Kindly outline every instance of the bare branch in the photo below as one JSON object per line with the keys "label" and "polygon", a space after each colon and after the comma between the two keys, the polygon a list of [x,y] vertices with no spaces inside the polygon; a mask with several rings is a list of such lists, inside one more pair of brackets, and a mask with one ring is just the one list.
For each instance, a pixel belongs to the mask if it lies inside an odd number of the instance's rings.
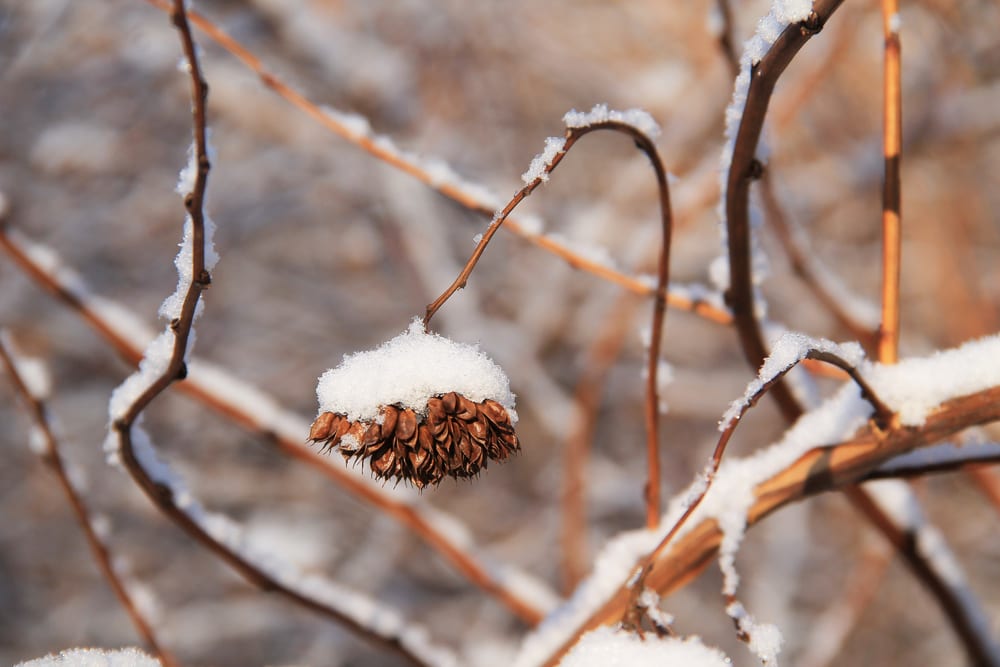
{"label": "bare branch", "polygon": [[884,86],[883,112],[884,118],[883,136],[884,168],[882,215],[882,322],[879,330],[878,357],[882,363],[894,363],[898,357],[901,254],[901,189],[900,166],[902,137],[901,112],[901,59],[899,33],[899,0],[882,0],[883,28],[885,43]]}
{"label": "bare branch", "polygon": [[7,331],[0,331],[0,358],[15,388],[25,404],[37,430],[41,437],[43,448],[39,453],[41,460],[53,471],[82,530],[95,561],[145,644],[157,657],[165,667],[176,667],[178,663],[171,653],[164,648],[157,638],[152,625],[132,598],[125,583],[114,568],[110,551],[99,536],[88,507],[82,496],[75,487],[67,471],[59,450],[59,443],[54,434],[43,397],[35,394],[21,375],[13,346],[8,343]]}
{"label": "bare branch", "polygon": [[[264,85],[335,134],[381,160],[418,180],[448,198],[471,211],[487,217],[495,214],[495,205],[491,198],[484,197],[482,193],[485,189],[454,178],[442,178],[429,167],[430,162],[392,148],[393,144],[387,137],[373,135],[369,132],[359,132],[343,121],[348,115],[319,106],[266,69],[261,61],[248,50],[206,17],[192,9],[188,14],[192,23],[258,75]],[[555,238],[533,231],[532,226],[514,218],[509,218],[504,227],[540,248],[566,261],[570,266],[622,287],[638,295],[656,297],[656,290],[640,277],[629,275],[579,254]],[[682,292],[667,292],[667,302],[669,306],[694,313],[718,324],[730,324],[732,317],[728,311],[703,300],[693,299]],[[168,0],[146,0],[150,5],[167,12],[169,8]]]}
{"label": "bare branch", "polygon": [[[747,526],[751,526],[781,507],[822,492],[845,489],[861,481],[869,473],[894,456],[937,442],[969,427],[1000,420],[1000,387],[994,387],[947,401],[928,417],[922,427],[894,427],[886,432],[869,424],[852,438],[835,445],[810,450],[786,467],[754,488],[754,500],[746,515]],[[664,596],[673,592],[695,578],[715,555],[722,540],[723,532],[716,519],[707,518],[684,531],[652,564],[644,583]],[[619,620],[627,607],[629,590],[624,584],[584,621],[551,656],[545,665],[554,665],[583,632]]]}
{"label": "bare branch", "polygon": [[667,174],[653,140],[641,129],[630,123],[611,119],[567,127],[564,139],[535,176],[494,216],[493,221],[478,243],[474,252],[457,278],[437,299],[427,306],[424,322],[426,328],[434,314],[458,289],[463,288],[490,241],[516,207],[545,181],[579,139],[594,131],[606,130],[620,132],[632,138],[637,148],[647,156],[654,170],[658,188],[662,237],[658,268],[647,370],[645,409],[644,413],[647,437],[646,526],[653,529],[658,523],[660,514],[659,406],[657,376],[667,298],[672,220]]}
{"label": "bare branch", "polygon": [[[450,525],[459,524],[457,518],[427,511],[402,500],[363,478],[353,474],[303,444],[302,434],[308,432],[309,421],[276,405],[272,399],[213,364],[195,358],[189,361],[187,378],[176,385],[177,390],[246,429],[263,435],[285,454],[317,470],[343,489],[393,518],[420,538],[474,584],[496,598],[526,623],[533,625],[540,621],[551,601],[534,599],[517,582],[532,580],[530,590],[544,590],[544,586],[524,573],[498,563],[487,563],[454,538],[454,532],[439,527],[441,520]],[[130,364],[137,365],[152,334],[132,313],[118,304],[89,293],[75,273],[62,266],[42,263],[41,257],[55,257],[52,250],[28,242],[13,231],[0,228],[0,246],[34,282],[72,309]]]}
{"label": "bare branch", "polygon": [[[819,0],[813,4],[813,11],[807,22],[790,25],[784,30],[761,60],[752,66],[749,89],[735,141],[727,178],[725,204],[730,279],[728,297],[745,357],[752,367],[758,368],[767,355],[766,348],[755,311],[754,285],[751,267],[751,251],[749,213],[749,187],[761,172],[756,152],[770,99],[779,77],[804,44],[819,31],[843,0]],[[772,393],[787,419],[792,422],[802,413],[785,384],[779,384]]]}

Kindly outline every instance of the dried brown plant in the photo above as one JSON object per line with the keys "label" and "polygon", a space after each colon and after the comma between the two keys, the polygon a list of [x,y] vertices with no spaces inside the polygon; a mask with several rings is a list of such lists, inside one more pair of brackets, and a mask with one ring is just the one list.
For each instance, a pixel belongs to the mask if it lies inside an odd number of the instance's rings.
{"label": "dried brown plant", "polygon": [[[814,2],[809,16],[779,27],[748,66],[740,46],[768,8],[723,0],[668,7],[650,0],[627,8],[560,2],[440,6],[315,3],[116,2],[0,6],[5,122],[0,132],[0,311],[18,343],[53,366],[58,391],[42,405],[5,344],[2,422],[8,447],[0,487],[0,662],[13,663],[71,646],[141,644],[165,664],[556,664],[591,630],[608,624],[655,642],[697,633],[744,664],[759,629],[747,609],[784,629],[783,662],[1000,665],[995,629],[998,492],[1000,381],[938,394],[921,421],[912,419],[879,372],[998,331],[1000,314],[996,133],[995,36],[1000,19],[991,5]],[[518,397],[518,428],[500,403],[440,392],[422,410],[385,404],[373,421],[315,411],[314,378],[343,354],[385,341],[427,303],[423,326],[482,346],[502,364]],[[717,508],[727,470],[794,436],[848,389],[861,397],[868,418],[757,475],[738,517]],[[599,103],[645,109],[664,128],[661,137],[618,114],[559,127],[563,112]],[[163,615],[148,618],[120,578],[119,556],[158,594]],[[184,219],[180,282],[157,344],[148,323],[175,279],[169,261]],[[522,170],[546,133],[557,135],[508,200],[491,193]],[[58,479],[29,473],[28,433],[44,434],[42,458]],[[180,203],[169,193],[188,142],[192,147]],[[208,208],[219,222],[220,269],[212,271]],[[746,100],[726,110],[734,76],[746,76]],[[111,429],[105,448],[129,475],[107,468],[97,446]],[[111,585],[115,599],[92,580],[91,558]],[[721,260],[715,229],[717,202],[725,226]],[[111,517],[113,539],[97,534],[98,515]],[[989,378],[998,360],[984,357],[979,370]],[[701,572],[718,559],[724,577],[719,578]],[[74,465],[97,483],[74,482]],[[219,574],[220,561],[243,579]]]}

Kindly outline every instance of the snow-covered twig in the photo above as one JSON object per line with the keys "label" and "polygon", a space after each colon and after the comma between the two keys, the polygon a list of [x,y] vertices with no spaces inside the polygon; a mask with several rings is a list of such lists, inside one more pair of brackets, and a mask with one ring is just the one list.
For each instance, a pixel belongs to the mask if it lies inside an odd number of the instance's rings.
{"label": "snow-covered twig", "polygon": [[946,618],[961,639],[971,664],[993,667],[1000,665],[1000,645],[991,637],[989,620],[966,579],[960,565],[939,531],[928,523],[910,487],[901,480],[882,480],[865,485],[870,494],[850,497],[879,527],[921,582],[928,586],[942,608]]}
{"label": "snow-covered twig", "polygon": [[[903,425],[892,419],[887,429],[868,422],[872,408],[854,385],[847,385],[820,407],[806,414],[779,442],[745,459],[728,459],[717,473],[715,482],[698,511],[656,557],[644,583],[664,596],[687,582],[719,550],[729,530],[747,528],[784,505],[821,492],[848,489],[885,462],[905,452],[931,445],[967,428],[1000,419],[1000,336],[971,343],[930,359],[912,359],[892,367],[893,372],[931,375],[937,382],[918,382],[900,375],[895,389],[902,392],[887,403],[896,411],[925,392],[931,384],[945,387],[917,424]],[[594,573],[579,587],[573,598],[525,643],[517,667],[541,664],[554,665],[583,632],[619,620],[627,606],[630,592],[625,582],[669,531],[632,532],[612,541],[598,558]],[[673,528],[705,487],[705,474],[671,501],[662,523]],[[943,381],[941,368],[952,368],[954,378],[963,377],[963,383],[952,386]],[[888,387],[875,381],[874,386],[885,401]],[[964,363],[978,364],[978,372],[969,374]],[[932,368],[924,364],[939,360]]]}
{"label": "snow-covered twig", "polygon": [[[749,204],[750,185],[760,174],[760,163],[756,154],[769,102],[778,78],[804,44],[820,29],[843,0],[818,0],[810,6],[809,2],[776,1],[771,12],[759,22],[758,33],[748,43],[740,62],[740,72],[736,80],[732,103],[727,110],[726,145],[723,150],[722,201],[721,209],[728,254],[729,299],[745,357],[753,367],[758,367],[766,357],[767,353],[755,306],[755,289]],[[785,384],[778,384],[772,393],[786,418],[792,421],[802,413]]]}
{"label": "snow-covered twig", "polygon": [[168,327],[147,349],[136,373],[129,377],[113,392],[109,407],[111,421],[108,451],[119,459],[143,491],[164,514],[254,584],[279,593],[295,603],[334,620],[418,666],[452,664],[451,655],[430,645],[422,631],[400,619],[397,614],[319,577],[306,577],[284,564],[278,564],[248,549],[237,527],[224,517],[207,513],[191,496],[178,476],[158,458],[149,438],[137,423],[144,409],[173,382],[187,375],[185,360],[193,334],[193,322],[199,313],[200,297],[211,281],[210,272],[216,257],[211,245],[212,224],[203,210],[209,167],[206,113],[207,85],[202,76],[195,45],[189,28],[184,0],[175,0],[170,16],[181,38],[187,71],[191,78],[194,143],[188,165],[182,172],[178,189],[183,195],[187,217],[183,244],[175,262],[180,277],[176,291],[161,305],[160,314],[170,319]]}
{"label": "snow-covered twig", "polygon": [[[469,540],[456,538],[469,532],[457,518],[414,505],[410,500],[349,472],[303,444],[301,435],[309,430],[308,420],[279,406],[271,397],[212,363],[194,358],[189,360],[185,382],[178,384],[177,389],[243,427],[264,435],[287,455],[313,467],[343,489],[392,517],[434,549],[474,584],[496,598],[527,623],[537,623],[558,598],[545,585],[526,574],[505,564],[489,562],[475,553]],[[92,293],[76,273],[64,265],[54,251],[24,238],[13,229],[0,229],[0,246],[31,279],[71,308],[92,327],[130,364],[137,365],[142,358],[142,351],[155,336],[147,324],[123,306]]]}
{"label": "snow-covered twig", "polygon": [[490,241],[516,207],[544,182],[578,140],[592,132],[605,130],[623,133],[633,139],[637,148],[647,156],[655,173],[658,190],[662,237],[655,292],[646,380],[645,422],[647,437],[646,523],[651,529],[658,524],[660,512],[659,410],[657,377],[663,325],[667,301],[672,219],[667,173],[653,139],[660,129],[646,111],[635,109],[623,111],[609,110],[605,104],[598,104],[588,112],[569,111],[563,118],[566,128],[563,138],[548,138],[545,151],[533,160],[528,170],[522,177],[526,184],[497,213],[461,272],[447,289],[427,307],[424,322],[426,328],[439,308],[458,290],[464,287]]}
{"label": "snow-covered twig", "polygon": [[155,653],[164,667],[172,667],[178,664],[172,654],[162,646],[151,623],[133,597],[121,573],[117,571],[111,554],[85,501],[72,480],[63,461],[45,403],[46,369],[39,369],[42,376],[42,382],[32,381],[26,372],[29,368],[27,359],[19,357],[10,341],[6,331],[0,331],[0,358],[17,392],[21,397],[34,423],[34,429],[31,437],[32,445],[43,462],[53,471],[82,530],[97,564],[142,639],[151,651]]}
{"label": "snow-covered twig", "polygon": [[[205,16],[192,9],[188,15],[192,23],[258,75],[264,85],[332,132],[377,158],[405,173],[469,210],[485,216],[493,216],[499,199],[489,189],[459,176],[452,168],[440,159],[424,158],[399,149],[389,137],[373,133],[367,119],[357,114],[347,113],[316,104],[265,68],[259,59]],[[540,248],[560,258],[574,268],[588,273],[642,296],[655,296],[655,289],[643,277],[624,273],[607,264],[579,252],[556,236],[543,233],[540,221],[535,217],[512,218],[506,220],[505,228]],[[667,293],[667,302],[670,307],[692,312],[713,322],[729,324],[732,318],[728,310],[710,301],[690,299],[684,291]],[[149,4],[164,11],[170,10],[168,0],[146,0]]]}

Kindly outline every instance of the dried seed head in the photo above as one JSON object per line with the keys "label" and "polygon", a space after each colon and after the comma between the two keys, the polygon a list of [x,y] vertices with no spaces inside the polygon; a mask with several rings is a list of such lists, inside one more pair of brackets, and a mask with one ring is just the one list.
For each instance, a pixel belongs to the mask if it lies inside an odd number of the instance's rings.
{"label": "dried seed head", "polygon": [[429,399],[423,414],[401,405],[382,406],[375,420],[350,421],[345,415],[329,412],[320,413],[312,426],[308,440],[321,444],[324,452],[337,448],[346,459],[360,460],[368,458],[371,471],[377,478],[410,481],[419,488],[438,484],[446,475],[454,478],[475,476],[491,460],[503,461],[520,447],[507,409],[492,399],[475,402],[456,392],[449,392]]}

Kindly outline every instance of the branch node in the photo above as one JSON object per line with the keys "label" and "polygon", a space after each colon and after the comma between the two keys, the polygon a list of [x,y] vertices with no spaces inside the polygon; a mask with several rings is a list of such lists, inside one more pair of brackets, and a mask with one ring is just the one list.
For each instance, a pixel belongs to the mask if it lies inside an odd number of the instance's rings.
{"label": "branch node", "polygon": [[799,24],[801,34],[805,36],[811,36],[819,33],[823,29],[824,23],[823,19],[813,10],[808,17]]}

